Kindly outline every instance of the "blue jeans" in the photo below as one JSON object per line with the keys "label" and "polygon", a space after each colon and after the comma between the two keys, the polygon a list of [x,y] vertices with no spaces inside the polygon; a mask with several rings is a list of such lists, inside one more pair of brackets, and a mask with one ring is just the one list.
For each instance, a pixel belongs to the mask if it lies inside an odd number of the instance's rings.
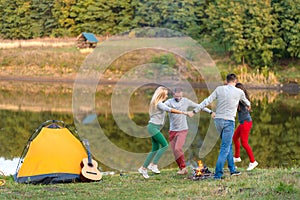
{"label": "blue jeans", "polygon": [[234,121],[217,118],[214,121],[216,129],[220,135],[221,139],[221,146],[220,151],[216,165],[215,173],[214,178],[219,179],[221,178],[223,174],[223,169],[226,161],[226,159],[228,163],[228,167],[231,173],[235,172],[235,167],[233,157],[232,144],[232,140],[234,132],[235,125]]}

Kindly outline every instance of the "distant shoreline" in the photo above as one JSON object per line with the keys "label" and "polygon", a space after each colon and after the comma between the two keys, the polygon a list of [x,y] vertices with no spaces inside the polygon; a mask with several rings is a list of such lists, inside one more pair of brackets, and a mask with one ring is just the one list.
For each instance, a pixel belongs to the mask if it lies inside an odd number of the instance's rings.
{"label": "distant shoreline", "polygon": [[[0,82],[5,81],[10,81],[27,82],[48,83],[59,83],[74,84],[76,80],[79,83],[80,82],[84,84],[92,84],[94,83],[89,80],[77,80],[75,79],[77,78],[55,77],[47,77],[25,76],[1,76],[0,74]],[[299,93],[300,91],[300,85],[296,83],[286,83],[288,84],[267,85],[256,85],[246,84],[246,85],[248,89],[259,90],[278,90],[278,92],[283,91],[283,92],[292,93]],[[100,85],[113,85],[117,83],[119,81],[110,80],[106,80],[98,83]],[[191,85],[195,88],[207,88],[207,84],[205,83],[191,83]],[[218,83],[210,83],[210,85],[215,85],[216,88],[219,84],[220,83]],[[131,82],[133,83],[128,82],[128,85],[136,84],[136,80],[135,82]]]}

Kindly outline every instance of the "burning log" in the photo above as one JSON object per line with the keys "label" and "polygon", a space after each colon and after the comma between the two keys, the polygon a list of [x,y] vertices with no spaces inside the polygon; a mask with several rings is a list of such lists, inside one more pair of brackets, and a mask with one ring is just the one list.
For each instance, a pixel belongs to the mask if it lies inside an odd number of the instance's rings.
{"label": "burning log", "polygon": [[211,178],[215,175],[213,173],[209,171],[210,170],[206,167],[207,166],[203,164],[201,160],[199,160],[198,163],[198,167],[195,169],[193,169],[193,173],[191,177],[192,180],[201,180],[209,178]]}

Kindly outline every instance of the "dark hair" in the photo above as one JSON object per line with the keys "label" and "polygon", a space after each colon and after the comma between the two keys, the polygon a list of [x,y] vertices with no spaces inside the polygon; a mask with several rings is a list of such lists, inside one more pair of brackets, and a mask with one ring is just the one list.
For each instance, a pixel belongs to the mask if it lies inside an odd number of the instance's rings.
{"label": "dark hair", "polygon": [[232,73],[233,74],[228,74],[226,77],[226,79],[227,83],[231,82],[235,82],[233,81],[237,80],[237,76],[236,75]]}
{"label": "dark hair", "polygon": [[249,95],[248,92],[242,83],[236,83],[236,87],[244,91],[246,98],[250,101]]}
{"label": "dark hair", "polygon": [[176,87],[175,89],[174,87],[173,93],[176,93],[183,92],[183,89],[180,87]]}

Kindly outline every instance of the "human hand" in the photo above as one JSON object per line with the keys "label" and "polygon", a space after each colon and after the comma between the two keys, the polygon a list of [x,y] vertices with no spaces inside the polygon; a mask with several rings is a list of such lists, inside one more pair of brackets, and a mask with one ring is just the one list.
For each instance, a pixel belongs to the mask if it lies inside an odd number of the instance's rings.
{"label": "human hand", "polygon": [[216,112],[212,112],[211,115],[211,116],[214,120],[216,114],[214,113]]}
{"label": "human hand", "polygon": [[188,117],[193,117],[194,115],[195,114],[191,111],[188,111],[187,114]]}

